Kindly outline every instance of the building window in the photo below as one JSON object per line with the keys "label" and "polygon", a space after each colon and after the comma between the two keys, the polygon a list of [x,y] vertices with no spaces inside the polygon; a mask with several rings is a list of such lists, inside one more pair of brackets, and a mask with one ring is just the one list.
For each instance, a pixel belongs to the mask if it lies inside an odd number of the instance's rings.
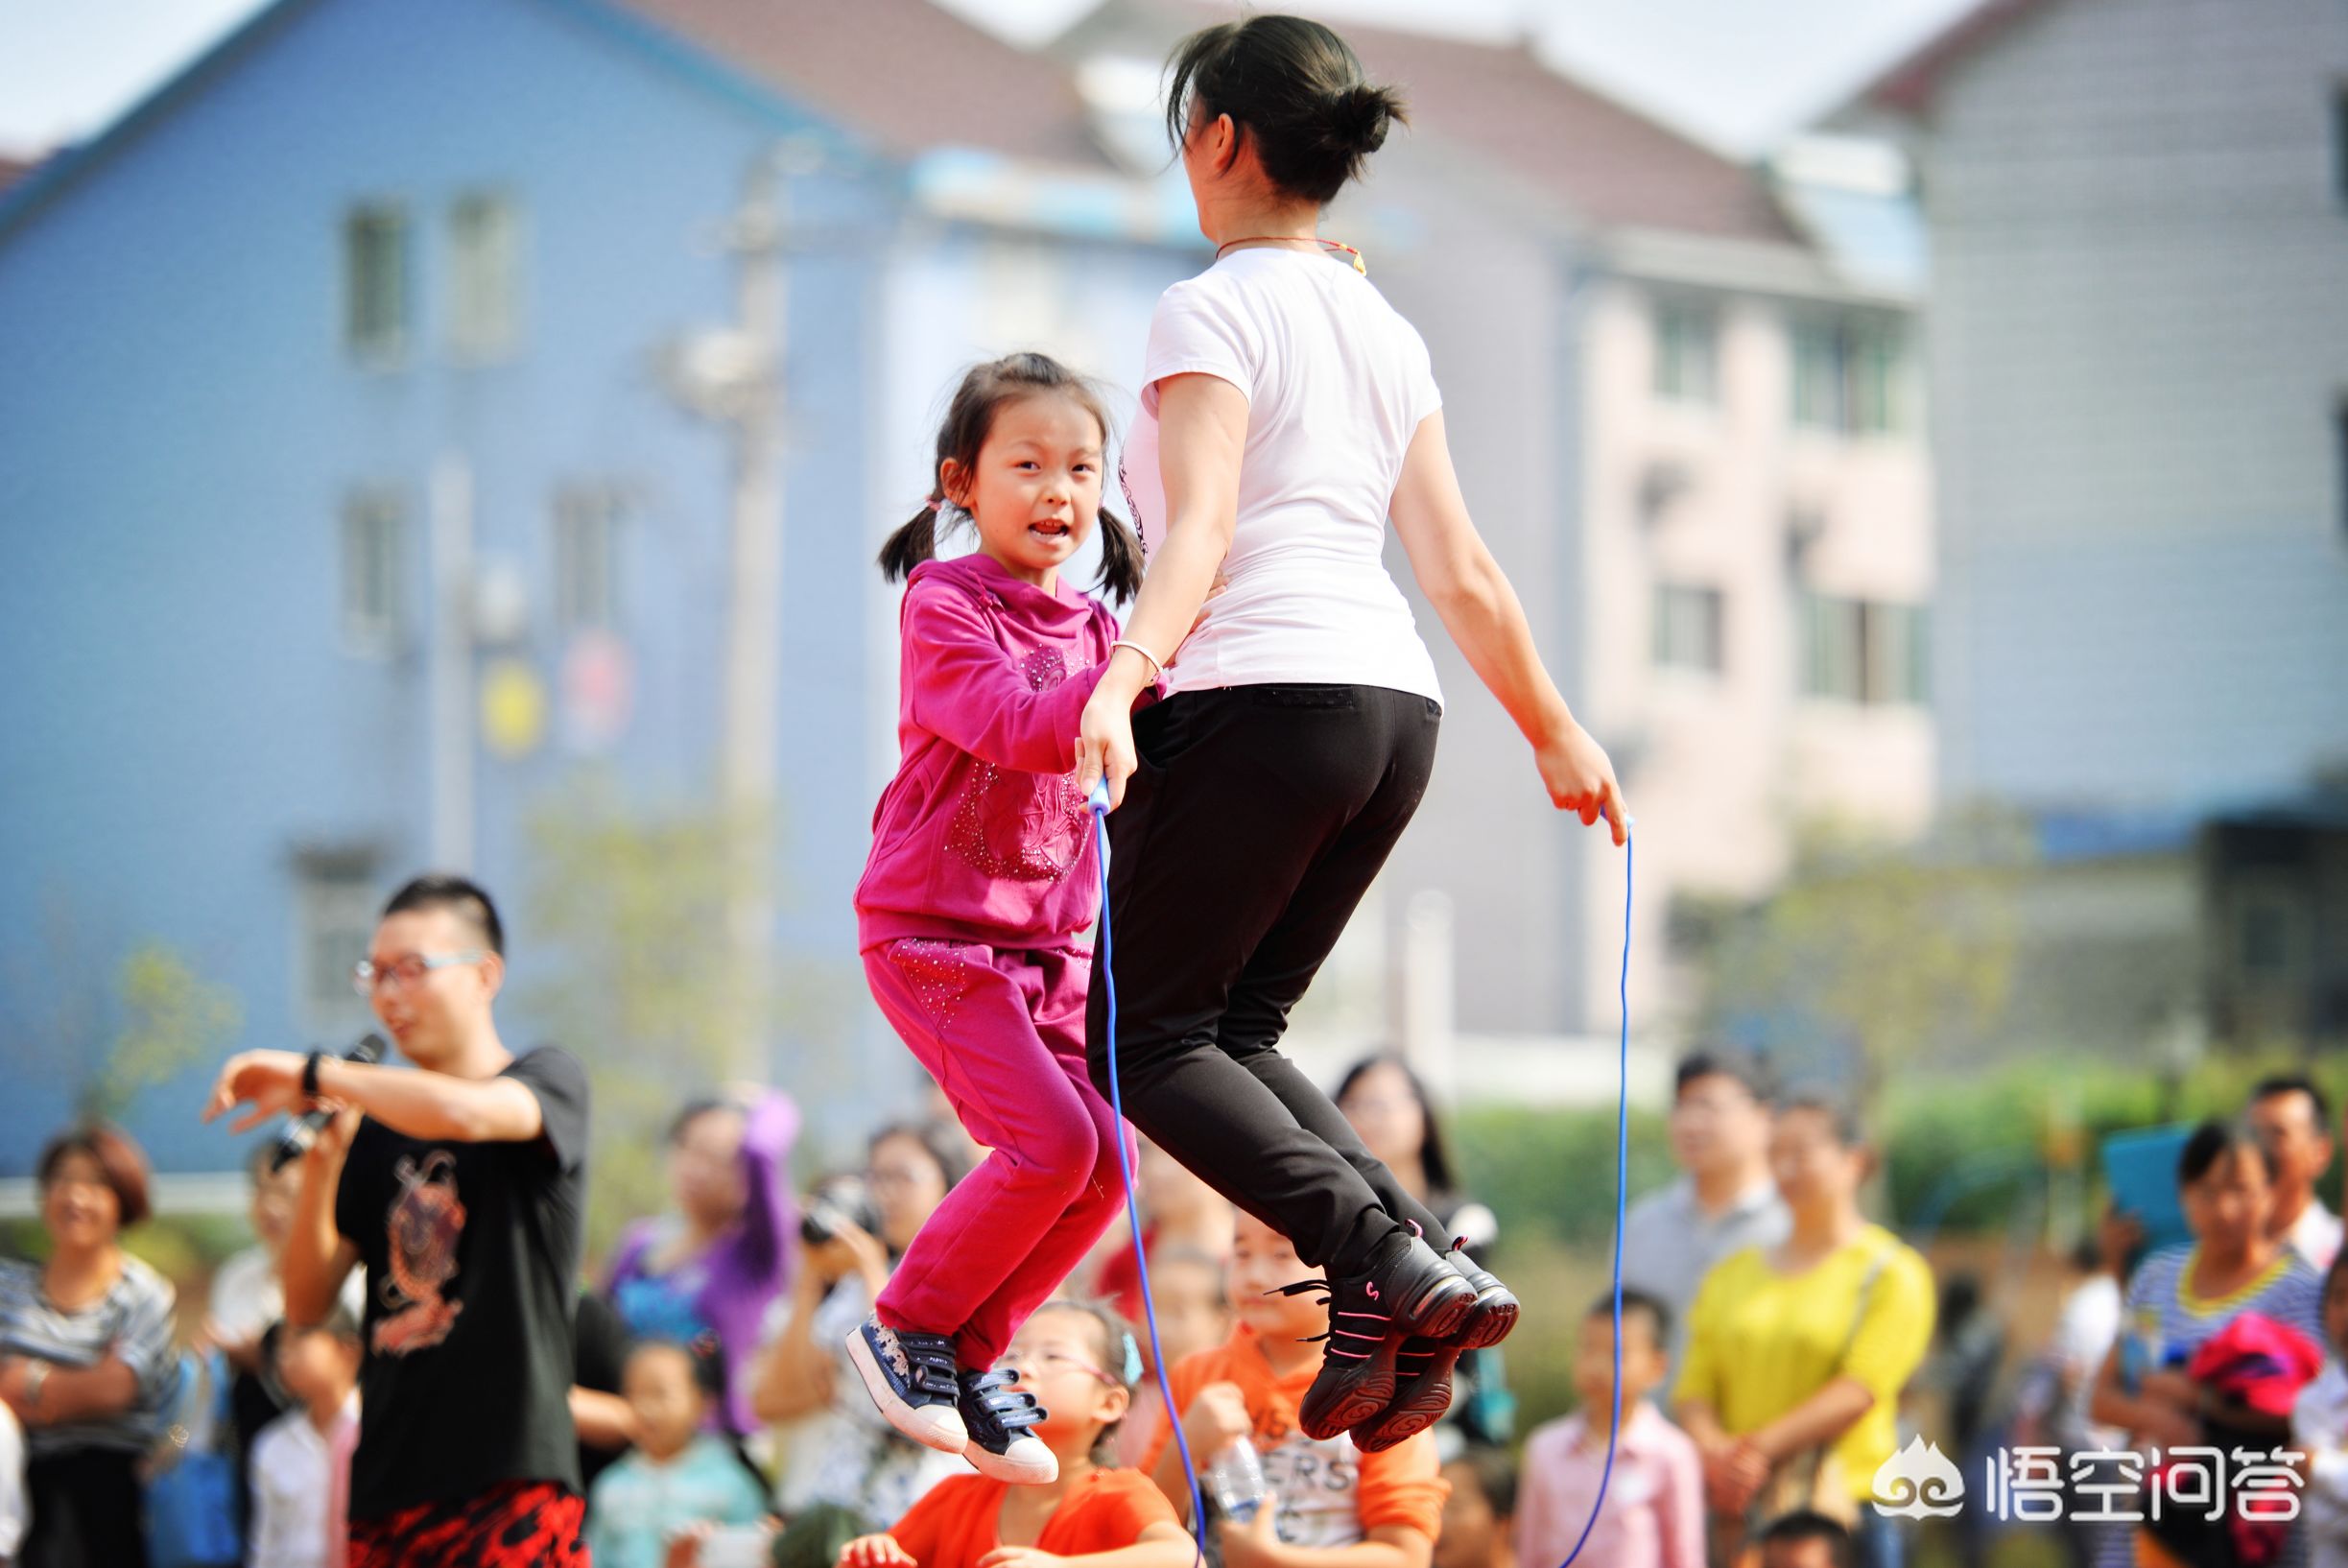
{"label": "building window", "polygon": [[1653,657],[1657,667],[1697,671],[1718,676],[1723,670],[1723,594],[1717,588],[1668,583],[1656,584],[1653,612]]}
{"label": "building window", "polygon": [[510,354],[519,338],[520,222],[512,200],[495,193],[474,193],[458,200],[451,216],[451,347],[459,357],[481,362]]}
{"label": "building window", "polygon": [[1655,317],[1654,392],[1658,397],[1670,401],[1709,405],[1716,400],[1716,321],[1710,313],[1688,306],[1667,305],[1658,307]]}
{"label": "building window", "polygon": [[618,619],[617,571],[618,524],[621,509],[617,493],[606,487],[578,487],[562,490],[557,497],[555,525],[556,616],[558,629],[564,632],[613,629]]}
{"label": "building window", "polygon": [[1836,333],[1831,327],[1806,323],[1795,326],[1792,335],[1793,380],[1792,412],[1794,424],[1811,428],[1839,430],[1842,418],[1839,349]]}
{"label": "building window", "polygon": [[305,851],[296,856],[296,943],[293,969],[299,1014],[308,1028],[321,1031],[338,1023],[366,1015],[368,1005],[354,993],[353,967],[366,957],[378,918],[379,904],[372,855],[366,851]]}
{"label": "building window", "polygon": [[346,217],[344,227],[344,333],[346,347],[355,356],[373,363],[395,362],[404,348],[407,303],[406,221],[395,207],[378,205],[357,208]]}
{"label": "building window", "polygon": [[1801,690],[1805,696],[1853,701],[1861,701],[1862,685],[1859,603],[1855,601],[1805,593],[1802,602],[1802,654]]}
{"label": "building window", "polygon": [[1922,706],[1929,699],[1928,617],[1922,606],[1883,604],[1862,605],[1862,642],[1868,663],[1864,681],[1867,701]]}
{"label": "building window", "polygon": [[1792,419],[1797,426],[1862,435],[1888,434],[1905,426],[1900,395],[1904,350],[1901,334],[1891,322],[1796,322],[1792,329]]}
{"label": "building window", "polygon": [[1892,329],[1881,324],[1847,328],[1843,341],[1846,429],[1864,435],[1888,434],[1898,427],[1895,406],[1899,365],[1898,345]]}
{"label": "building window", "polygon": [[380,656],[393,651],[397,643],[401,606],[399,588],[401,512],[396,495],[375,489],[353,495],[344,505],[342,521],[342,627],[345,650],[365,656]]}
{"label": "building window", "polygon": [[1922,705],[1929,695],[1928,617],[1925,608],[1807,593],[1802,596],[1802,641],[1801,690],[1804,696],[1872,705]]}

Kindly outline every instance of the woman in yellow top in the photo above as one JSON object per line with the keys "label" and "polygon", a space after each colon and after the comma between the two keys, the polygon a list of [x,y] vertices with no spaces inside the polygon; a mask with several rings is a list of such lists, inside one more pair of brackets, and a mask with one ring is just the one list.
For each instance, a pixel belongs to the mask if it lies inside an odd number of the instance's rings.
{"label": "woman in yellow top", "polygon": [[1781,1106],[1769,1145],[1773,1176],[1791,1217],[1791,1235],[1776,1247],[1749,1247],[1727,1257],[1707,1273],[1691,1312],[1689,1344],[1676,1388],[1677,1416],[1702,1454],[1708,1503],[1714,1514],[1716,1559],[1738,1552],[1758,1512],[1814,1507],[1853,1525],[1859,1568],[1900,1568],[1904,1543],[1892,1521],[1867,1507],[1878,1467],[1894,1454],[1897,1397],[1931,1343],[1935,1305],[1933,1280],[1923,1257],[1860,1213],[1857,1195],[1874,1157],[1851,1121],[1822,1099],[1797,1098]]}

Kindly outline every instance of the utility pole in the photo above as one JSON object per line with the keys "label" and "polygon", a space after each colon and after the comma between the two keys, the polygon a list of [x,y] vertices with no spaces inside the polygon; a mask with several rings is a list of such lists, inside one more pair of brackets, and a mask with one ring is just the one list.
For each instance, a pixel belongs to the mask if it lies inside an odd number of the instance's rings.
{"label": "utility pole", "polygon": [[464,874],[473,871],[474,839],[473,659],[474,634],[473,489],[470,464],[462,454],[451,450],[436,459],[429,482],[429,528],[433,590],[428,663],[432,813],[430,834],[432,863],[438,870]]}
{"label": "utility pole", "polygon": [[730,326],[694,333],[669,346],[662,367],[673,395],[693,411],[730,429],[733,448],[729,574],[718,793],[735,862],[725,918],[728,949],[726,1070],[733,1079],[766,1078],[775,917],[776,799],[784,552],[781,467],[786,290],[783,270],[785,217],[782,181],[808,163],[802,151],[787,143],[752,159],[739,204],[724,226],[723,246],[736,259],[736,321]]}

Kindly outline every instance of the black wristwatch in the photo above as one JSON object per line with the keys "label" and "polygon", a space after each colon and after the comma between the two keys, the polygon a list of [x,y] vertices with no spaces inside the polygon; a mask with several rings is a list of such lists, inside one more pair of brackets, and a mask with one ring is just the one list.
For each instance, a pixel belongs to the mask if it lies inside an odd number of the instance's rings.
{"label": "black wristwatch", "polygon": [[314,1102],[320,1097],[320,1071],[324,1055],[322,1051],[313,1050],[306,1055],[300,1081],[303,1097]]}

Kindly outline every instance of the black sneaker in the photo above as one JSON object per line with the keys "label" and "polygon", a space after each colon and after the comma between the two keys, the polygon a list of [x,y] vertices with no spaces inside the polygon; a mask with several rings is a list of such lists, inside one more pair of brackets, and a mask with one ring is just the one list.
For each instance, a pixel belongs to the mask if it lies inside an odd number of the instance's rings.
{"label": "black sneaker", "polygon": [[1405,1232],[1381,1247],[1377,1260],[1366,1272],[1325,1281],[1305,1281],[1281,1288],[1282,1295],[1321,1290],[1328,1300],[1331,1327],[1325,1337],[1323,1365],[1302,1401],[1297,1423],[1308,1437],[1318,1441],[1376,1419],[1393,1400],[1396,1390],[1395,1358],[1404,1341],[1411,1335],[1443,1342],[1456,1334],[1475,1306],[1476,1292],[1445,1259],[1418,1237]]}
{"label": "black sneaker", "polygon": [[1414,1336],[1404,1341],[1395,1352],[1395,1392],[1391,1403],[1376,1418],[1349,1430],[1357,1448],[1365,1453],[1376,1453],[1394,1446],[1439,1421],[1452,1401],[1454,1368],[1463,1350],[1457,1341],[1437,1341]]}
{"label": "black sneaker", "polygon": [[846,1338],[847,1353],[880,1412],[892,1427],[918,1443],[950,1454],[963,1453],[969,1437],[958,1406],[961,1395],[951,1341],[937,1334],[892,1331],[872,1315]]}
{"label": "black sneaker", "polygon": [[959,1410],[970,1439],[963,1458],[984,1476],[1012,1484],[1048,1484],[1057,1479],[1056,1458],[1047,1446],[1028,1430],[1048,1415],[1032,1393],[1016,1388],[1018,1372],[1009,1369],[986,1372],[959,1371]]}
{"label": "black sneaker", "polygon": [[1475,1292],[1475,1305],[1450,1342],[1459,1350],[1482,1349],[1500,1343],[1513,1330],[1522,1310],[1518,1299],[1495,1275],[1476,1265],[1465,1253],[1463,1237],[1443,1256]]}

